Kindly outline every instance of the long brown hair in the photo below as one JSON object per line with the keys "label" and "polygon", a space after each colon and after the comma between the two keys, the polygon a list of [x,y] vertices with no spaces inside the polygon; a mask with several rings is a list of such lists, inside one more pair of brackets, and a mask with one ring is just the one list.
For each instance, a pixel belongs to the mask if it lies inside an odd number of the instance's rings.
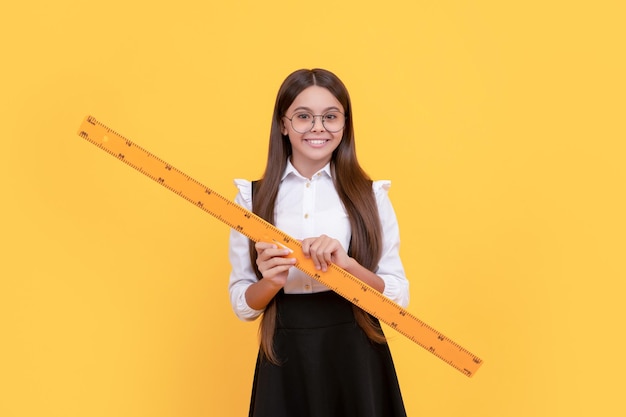
{"label": "long brown hair", "polygon": [[[275,204],[281,179],[292,151],[288,136],[282,134],[283,116],[296,97],[305,89],[313,85],[327,88],[343,106],[346,117],[346,121],[341,142],[331,157],[331,166],[335,188],[348,214],[352,232],[348,254],[369,270],[375,271],[381,255],[382,247],[381,226],[371,180],[358,163],[356,155],[351,103],[347,89],[341,80],[331,72],[323,69],[302,69],[294,72],[287,77],[281,86],[276,99],[271,126],[267,164],[262,178],[257,182],[253,195],[253,212],[273,224]],[[265,309],[259,329],[261,351],[271,363],[279,363],[273,347],[273,339],[276,326],[276,300],[272,300]],[[377,322],[363,310],[353,305],[356,321],[371,340],[377,343],[385,343],[385,338]],[[263,279],[256,265],[257,254],[254,246],[254,242],[250,242],[250,258],[258,278]]]}

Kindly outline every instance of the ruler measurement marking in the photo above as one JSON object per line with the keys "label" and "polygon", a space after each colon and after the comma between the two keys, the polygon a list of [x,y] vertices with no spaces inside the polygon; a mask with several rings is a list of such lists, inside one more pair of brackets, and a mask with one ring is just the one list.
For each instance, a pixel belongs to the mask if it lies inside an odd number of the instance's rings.
{"label": "ruler measurement marking", "polygon": [[469,377],[473,375],[482,364],[482,360],[420,320],[405,309],[349,273],[333,264],[326,272],[316,271],[311,260],[304,258],[300,242],[249,211],[217,193],[99,122],[93,116],[87,116],[81,125],[78,135],[191,203],[254,241],[265,240],[288,244],[296,259],[296,267],[371,314],[423,348]]}

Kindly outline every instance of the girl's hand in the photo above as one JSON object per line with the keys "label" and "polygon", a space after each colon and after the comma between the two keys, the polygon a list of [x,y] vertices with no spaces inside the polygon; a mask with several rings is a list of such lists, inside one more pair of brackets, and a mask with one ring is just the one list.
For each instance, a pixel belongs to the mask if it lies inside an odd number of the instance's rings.
{"label": "girl's hand", "polygon": [[312,260],[316,269],[326,272],[329,265],[333,263],[343,269],[347,269],[354,260],[350,258],[345,250],[339,241],[330,237],[325,235],[314,238],[307,238],[302,241],[302,248],[304,255]]}
{"label": "girl's hand", "polygon": [[278,248],[275,244],[264,242],[258,242],[254,245],[257,252],[257,257],[256,264],[264,279],[272,283],[278,288],[282,288],[286,282],[289,270],[296,262],[296,258],[285,257],[291,253],[288,249],[282,248]]}

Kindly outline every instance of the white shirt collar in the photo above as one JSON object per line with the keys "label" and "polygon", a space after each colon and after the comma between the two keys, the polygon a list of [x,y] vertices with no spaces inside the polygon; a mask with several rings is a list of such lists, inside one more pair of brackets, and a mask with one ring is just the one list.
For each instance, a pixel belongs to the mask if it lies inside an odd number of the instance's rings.
{"label": "white shirt collar", "polygon": [[[281,178],[281,181],[285,179],[288,175],[292,174],[300,178],[307,179],[299,173],[297,169],[293,165],[289,158],[287,161],[287,165],[283,174]],[[325,173],[329,178],[332,178],[330,166],[330,161],[320,170],[315,174],[314,174],[312,178],[319,176]]]}

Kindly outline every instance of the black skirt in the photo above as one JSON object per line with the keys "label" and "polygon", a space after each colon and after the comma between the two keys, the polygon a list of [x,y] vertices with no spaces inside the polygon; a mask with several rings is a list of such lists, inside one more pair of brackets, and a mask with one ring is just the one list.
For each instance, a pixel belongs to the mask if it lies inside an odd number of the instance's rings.
{"label": "black skirt", "polygon": [[280,365],[271,364],[259,352],[254,379],[249,417],[406,417],[405,410],[394,366],[388,345],[373,343],[365,334],[355,321],[352,304],[332,291],[305,295],[286,295],[281,291],[277,296],[277,325],[274,342]]}

